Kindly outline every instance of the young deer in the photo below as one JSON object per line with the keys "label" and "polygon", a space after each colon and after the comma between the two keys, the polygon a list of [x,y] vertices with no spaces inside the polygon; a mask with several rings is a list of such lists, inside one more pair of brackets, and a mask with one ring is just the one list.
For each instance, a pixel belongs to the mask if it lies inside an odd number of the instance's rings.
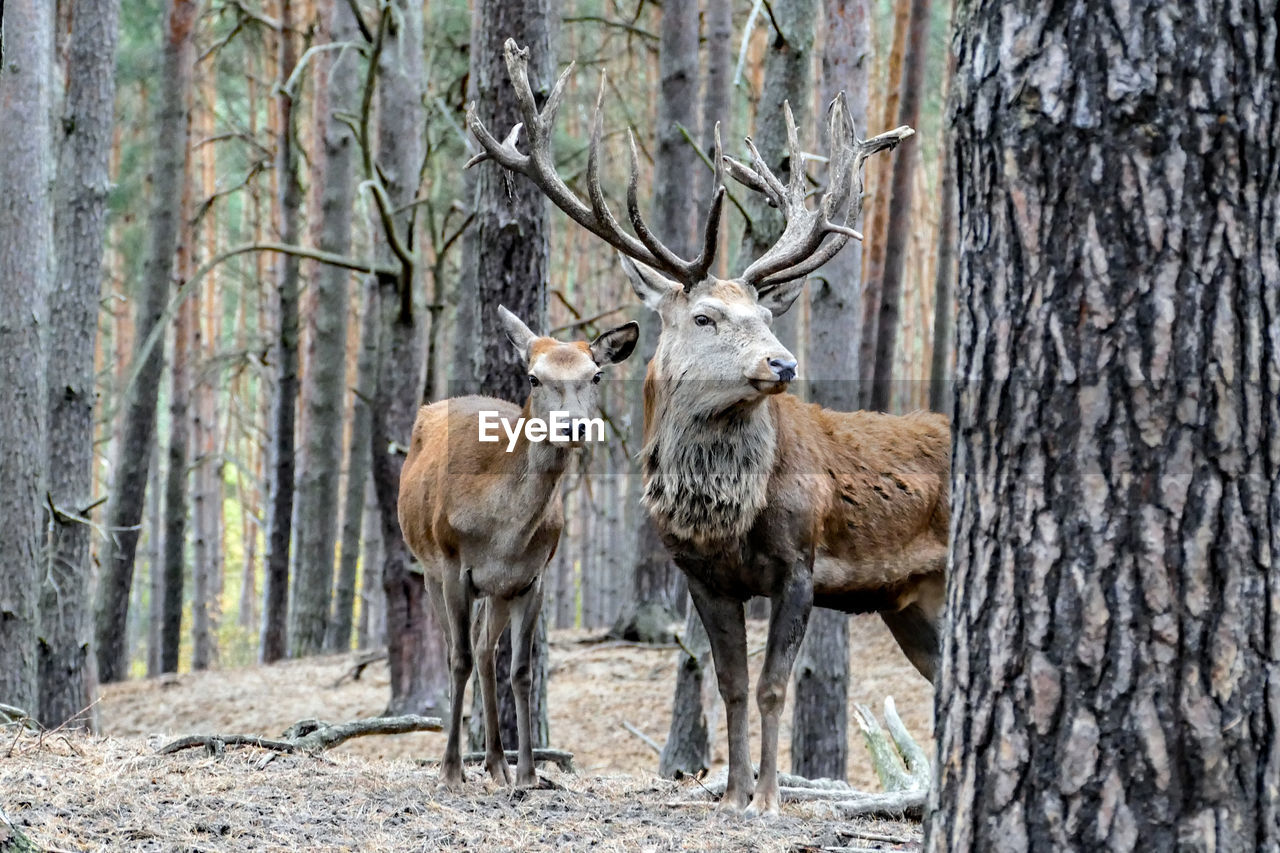
{"label": "young deer", "polygon": [[[853,612],[879,612],[910,661],[932,681],[937,667],[947,559],[950,436],[946,417],[922,413],[899,417],[876,413],[828,411],[783,392],[796,376],[797,360],[774,336],[769,326],[800,294],[804,279],[859,234],[849,227],[861,210],[861,166],[869,155],[893,147],[914,132],[905,127],[859,142],[841,96],[828,109],[829,185],[813,210],[806,206],[806,184],[796,127],[786,108],[791,174],[785,184],[769,169],[748,138],[751,166],[720,154],[717,128],[716,184],[699,257],[687,262],[656,240],[639,213],[634,140],[626,205],[635,236],[623,231],[607,205],[599,183],[602,84],[592,131],[587,174],[589,205],[557,176],[550,148],[552,125],[569,69],[538,111],[527,78],[527,52],[508,40],[504,53],[524,120],[500,143],[469,110],[469,125],[485,150],[471,162],[490,159],[529,178],[570,217],[618,250],[637,295],[662,318],[662,332],[645,380],[644,500],[675,562],[687,576],[691,595],[709,635],[729,729],[729,778],[721,807],[767,813],[778,811],[777,754],[779,720],[792,667],[813,604]],[[731,281],[709,275],[717,240],[726,168],[735,179],[765,196],[786,215],[786,228],[776,244]],[[754,793],[747,732],[747,658],[743,602],[756,594],[770,597],[772,605],[765,661],[756,696],[762,719],[760,774]],[[515,147],[522,127],[528,139],[528,155]]]}
{"label": "young deer", "polygon": [[[486,730],[486,769],[497,782],[512,783],[499,733],[494,648],[509,620],[512,624],[511,683],[516,702],[518,737],[517,785],[536,785],[530,729],[531,647],[542,598],[542,573],[555,551],[563,524],[563,510],[559,487],[573,448],[582,445],[583,434],[574,428],[569,441],[533,441],[522,429],[510,449],[503,429],[496,429],[499,441],[480,441],[482,412],[492,425],[495,416],[515,425],[520,417],[552,422],[553,412],[573,420],[590,418],[595,411],[601,370],[630,356],[639,335],[634,321],[606,332],[591,342],[564,343],[535,334],[506,308],[499,305],[500,319],[509,338],[526,362],[531,389],[522,409],[511,402],[480,396],[452,398],[420,408],[400,481],[398,513],[406,544],[422,564],[432,605],[447,628],[452,685],[448,738],[439,776],[446,786],[463,783],[460,745],[464,690],[471,673],[473,646],[479,669]],[[472,632],[472,604],[482,598],[484,605]]]}

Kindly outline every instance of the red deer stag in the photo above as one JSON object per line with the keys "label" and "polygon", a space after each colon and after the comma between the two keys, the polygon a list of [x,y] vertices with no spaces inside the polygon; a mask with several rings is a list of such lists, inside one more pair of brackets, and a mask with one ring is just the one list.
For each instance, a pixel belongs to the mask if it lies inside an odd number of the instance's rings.
{"label": "red deer stag", "polygon": [[[531,647],[542,598],[542,574],[556,548],[563,524],[563,510],[559,487],[573,447],[580,446],[585,435],[575,426],[563,434],[569,441],[531,440],[529,428],[514,430],[510,425],[540,421],[554,425],[568,421],[582,427],[595,411],[601,369],[627,359],[638,339],[638,325],[632,322],[606,332],[591,342],[564,343],[537,335],[503,306],[497,307],[507,336],[526,361],[531,389],[522,409],[511,402],[480,396],[454,397],[419,409],[400,483],[398,513],[404,539],[423,567],[430,599],[447,631],[452,684],[448,738],[439,776],[445,785],[458,786],[463,780],[460,745],[464,689],[472,671],[474,646],[485,715],[486,769],[498,783],[512,783],[500,737],[493,649],[509,620],[512,624],[511,683],[516,702],[518,737],[517,785],[536,785],[530,727]],[[472,602],[482,598],[484,605],[472,633]]]}
{"label": "red deer stag", "polygon": [[[829,411],[782,392],[796,376],[797,359],[774,337],[769,325],[800,293],[804,279],[859,234],[848,227],[860,214],[862,162],[913,134],[905,127],[859,142],[841,96],[828,107],[829,184],[813,210],[806,205],[806,182],[794,119],[786,108],[791,174],[785,184],[769,169],[749,139],[750,166],[715,152],[716,185],[698,258],[687,262],[656,240],[639,213],[634,140],[626,205],[635,236],[622,230],[605,201],[599,182],[602,83],[589,146],[586,204],[556,174],[550,148],[552,125],[565,80],[563,75],[539,112],[527,80],[526,53],[509,40],[504,54],[525,121],[499,142],[470,111],[467,120],[485,150],[472,161],[490,159],[529,178],[570,217],[618,250],[637,295],[662,319],[662,332],[645,381],[644,500],[676,563],[688,577],[690,592],[709,635],[728,724],[729,774],[721,808],[771,814],[778,810],[777,761],[779,718],[795,656],[813,604],[850,612],[879,612],[910,661],[931,680],[937,667],[947,554],[950,437],[947,418],[926,412],[900,417],[877,413]],[[725,168],[736,180],[763,194],[786,215],[786,227],[778,242],[734,280],[708,275],[717,241]],[[748,674],[743,602],[760,594],[772,602],[765,662],[756,695],[762,719],[760,774],[753,794],[747,719]],[[522,127],[527,139],[527,155],[515,146]]]}

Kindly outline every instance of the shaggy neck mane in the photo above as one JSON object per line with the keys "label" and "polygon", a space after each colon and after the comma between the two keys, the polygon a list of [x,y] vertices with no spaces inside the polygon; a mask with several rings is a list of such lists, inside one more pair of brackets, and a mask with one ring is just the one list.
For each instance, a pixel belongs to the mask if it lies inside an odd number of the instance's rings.
{"label": "shaggy neck mane", "polygon": [[648,433],[643,455],[645,483],[644,502],[662,530],[699,545],[739,538],[749,531],[766,504],[768,482],[775,461],[776,427],[771,409],[766,400],[757,400],[717,412],[698,411],[696,383],[663,383],[667,388],[660,393],[652,379],[646,382]]}

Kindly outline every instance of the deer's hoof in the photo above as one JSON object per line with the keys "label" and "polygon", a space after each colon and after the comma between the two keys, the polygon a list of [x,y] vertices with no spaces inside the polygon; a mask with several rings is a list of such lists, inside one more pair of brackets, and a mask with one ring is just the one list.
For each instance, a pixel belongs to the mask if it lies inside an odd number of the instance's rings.
{"label": "deer's hoof", "polygon": [[457,791],[463,788],[464,784],[464,776],[461,767],[448,767],[442,766],[440,772],[438,780],[440,787],[449,790]]}
{"label": "deer's hoof", "polygon": [[777,794],[763,796],[758,792],[750,804],[744,811],[744,816],[749,818],[762,817],[773,817],[779,815],[780,811],[779,803]]}
{"label": "deer's hoof", "polygon": [[510,786],[512,782],[512,775],[510,767],[502,754],[497,756],[487,758],[485,764],[487,770],[490,776],[496,783],[506,786]]}

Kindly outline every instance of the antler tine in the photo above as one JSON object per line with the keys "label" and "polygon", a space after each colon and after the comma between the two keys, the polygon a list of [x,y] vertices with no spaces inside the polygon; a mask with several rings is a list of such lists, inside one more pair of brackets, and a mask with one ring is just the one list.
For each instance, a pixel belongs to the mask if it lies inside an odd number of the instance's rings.
{"label": "antler tine", "polygon": [[641,241],[653,254],[660,261],[659,268],[676,275],[687,288],[696,282],[689,281],[692,271],[692,265],[679,257],[659,241],[644,221],[639,208],[638,195],[639,168],[638,155],[633,133],[628,129],[630,164],[630,175],[627,193],[627,205],[629,217],[634,231]]}
{"label": "antler tine", "polygon": [[751,168],[759,182],[767,188],[766,193],[775,207],[786,210],[786,189],[769,167],[755,145],[752,139],[748,136],[744,140],[752,156],[752,164]]}
{"label": "antler tine", "polygon": [[805,172],[802,153],[794,117],[788,101],[784,101],[784,114],[789,154],[789,166],[790,174],[787,200],[789,205],[796,205],[803,206],[805,194]]}
{"label": "antler tine", "polygon": [[[693,261],[685,261],[663,245],[650,230],[640,213],[638,198],[639,166],[634,137],[630,138],[631,173],[628,190],[628,210],[635,237],[623,230],[609,209],[600,185],[599,173],[603,132],[602,105],[606,81],[603,72],[592,125],[587,172],[589,206],[558,175],[551,149],[553,127],[573,65],[569,65],[556,81],[540,113],[528,77],[528,48],[520,48],[513,39],[506,40],[503,51],[516,101],[524,121],[515,125],[504,141],[500,143],[479,119],[474,102],[467,106],[467,123],[484,151],[468,160],[466,167],[491,159],[506,168],[524,175],[570,218],[626,256],[677,278],[688,288],[702,279],[713,263],[724,196],[723,168],[717,165],[717,191],[708,214],[707,232],[702,253]],[[528,155],[519,151],[515,144],[522,130],[528,138]]]}
{"label": "antler tine", "polygon": [[691,273],[693,277],[700,280],[705,277],[715,259],[719,241],[719,229],[725,195],[727,191],[724,185],[724,166],[719,121],[714,125],[714,192],[704,231],[703,245],[698,257],[693,261]]}
{"label": "antler tine", "polygon": [[[861,165],[871,154],[894,147],[914,132],[909,128],[902,127],[863,142],[856,140],[845,100],[842,94],[830,104],[828,119],[829,166],[828,187],[815,210],[809,210],[804,204],[804,173],[801,165],[793,162],[790,185],[786,198],[786,227],[774,246],[749,265],[741,277],[744,282],[765,289],[808,274],[830,259],[851,239],[861,239],[861,235],[848,226],[861,211]],[[758,152],[751,146],[756,167],[747,174],[744,166],[730,162],[730,173],[759,191],[766,178]],[[798,136],[789,106],[784,104],[788,141],[793,161],[799,156]],[[857,180],[856,200],[851,200]],[[765,192],[778,190],[770,185]],[[824,244],[829,235],[833,238]]]}
{"label": "antler tine", "polygon": [[589,195],[593,212],[603,225],[612,232],[636,243],[634,249],[641,250],[639,255],[631,254],[632,257],[638,257],[648,263],[657,263],[640,244],[624,232],[609,208],[601,187],[599,175],[600,157],[600,149],[603,136],[603,123],[602,106],[606,85],[605,73],[602,69],[600,87],[595,106],[588,152],[587,178]]}
{"label": "antler tine", "polygon": [[806,276],[833,258],[846,244],[850,238],[861,240],[863,235],[848,227],[848,223],[856,221],[862,210],[862,166],[871,154],[894,148],[897,144],[913,135],[915,131],[906,125],[864,141],[855,141],[849,172],[852,199],[847,209],[843,225],[837,225],[828,222],[828,232],[836,234],[833,239],[817,248],[812,254],[794,265],[763,276],[758,284],[758,288],[767,289],[782,283]]}
{"label": "antler tine", "polygon": [[514,39],[508,38],[504,44],[504,56],[512,86],[530,140],[531,150],[535,150],[542,141],[543,135],[536,103],[528,77],[528,64],[529,48],[519,48]]}

